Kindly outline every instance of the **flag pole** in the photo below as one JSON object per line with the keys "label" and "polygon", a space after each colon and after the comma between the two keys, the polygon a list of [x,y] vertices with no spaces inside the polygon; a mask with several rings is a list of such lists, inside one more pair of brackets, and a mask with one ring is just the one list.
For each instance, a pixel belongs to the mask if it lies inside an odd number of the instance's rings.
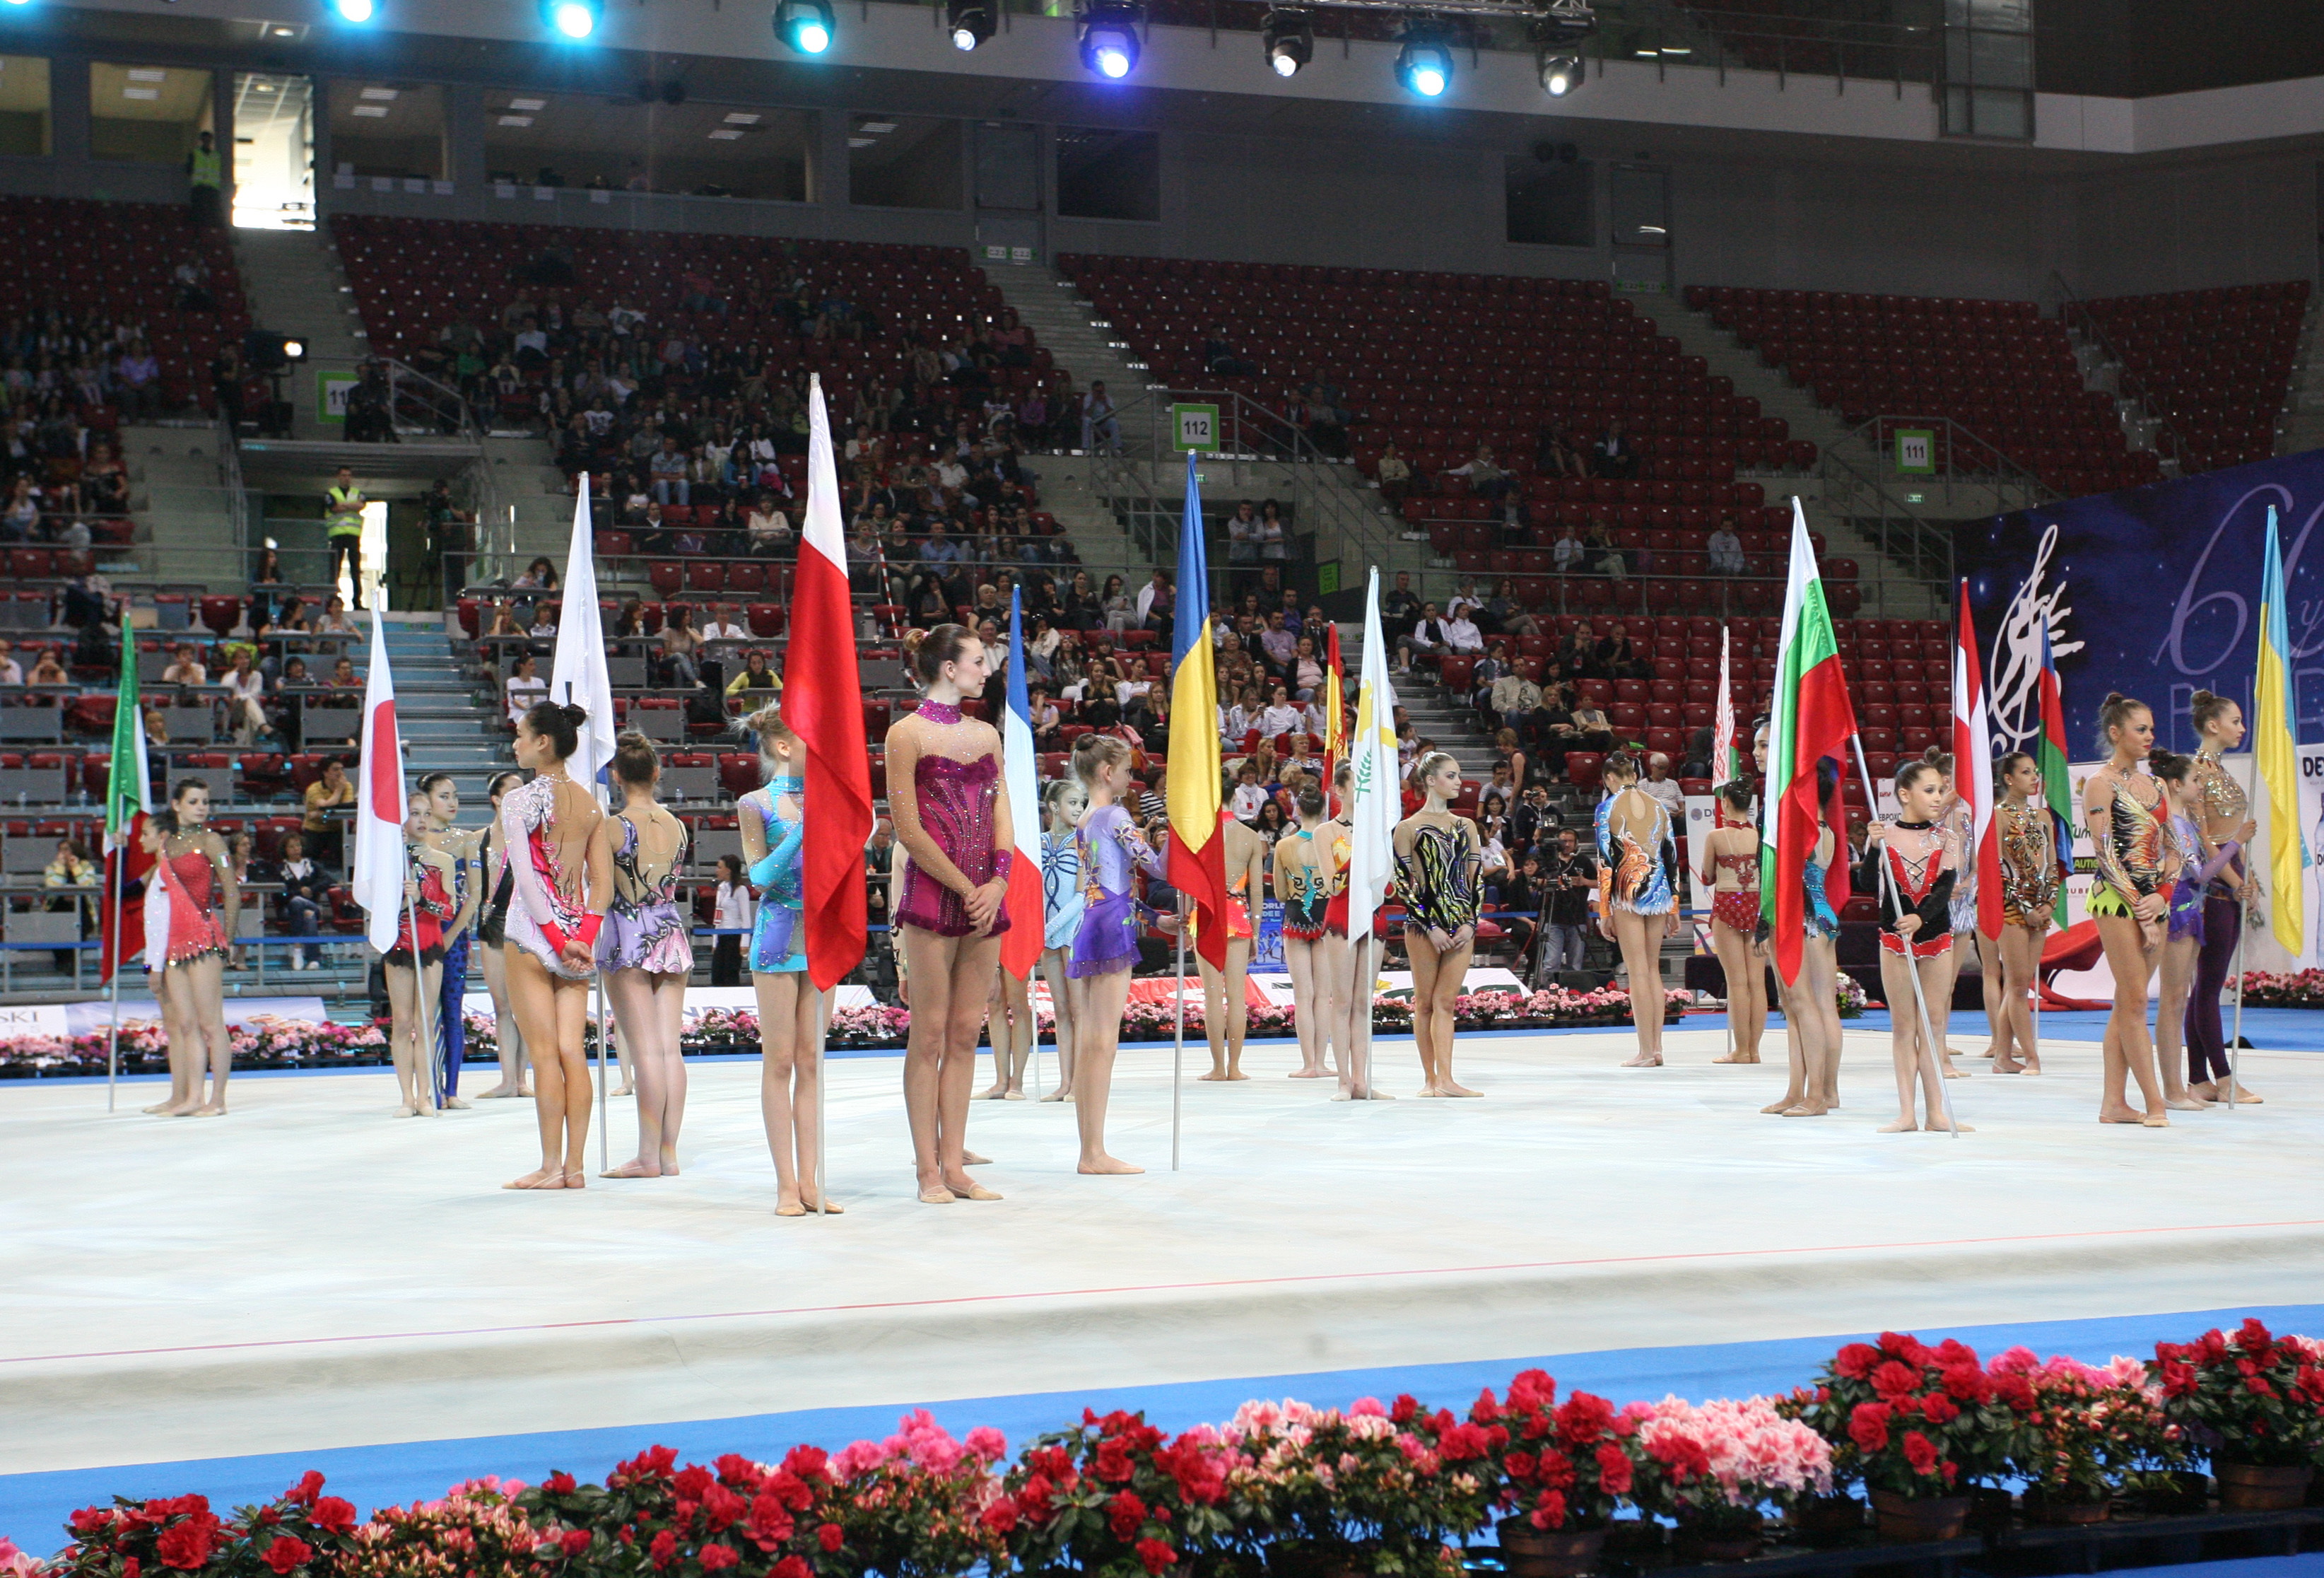
{"label": "flag pole", "polygon": [[420,1040],[427,1048],[427,1069],[429,1106],[437,1106],[437,1094],[441,1088],[439,1075],[439,1052],[427,1013],[427,993],[424,988],[423,963],[420,949],[412,879],[408,874],[412,859],[408,844],[406,853],[407,875],[403,894],[407,925],[412,943],[411,964],[413,988],[418,1007]]}
{"label": "flag pole", "polygon": [[2237,1072],[2245,991],[2244,981],[2245,949],[2248,935],[2248,927],[2246,924],[2240,927],[2234,965],[2236,975],[2236,998],[2232,1030],[2227,1050],[2229,1069],[2227,1084],[2227,1107],[2231,1113],[2238,1104],[2236,1098]]}
{"label": "flag pole", "polygon": [[[1935,1075],[1935,1087],[1950,1132],[1957,1140],[1960,1134],[1941,1064],[1937,1056],[1923,990],[1918,973],[1918,961],[1907,945],[1905,955],[1922,1038],[1921,1061],[1925,1071]],[[1877,795],[1860,743],[1860,734],[1850,734],[1851,743],[1868,797],[1868,810],[1877,809]],[[1874,856],[1893,905],[1901,915],[1904,908],[1886,859],[1885,847]],[[1835,859],[1844,857],[1844,847],[1835,851]]]}
{"label": "flag pole", "polygon": [[1172,1171],[1179,1170],[1182,1121],[1182,1079],[1185,1042],[1185,989],[1186,903],[1183,891],[1176,896],[1179,924],[1176,929],[1174,987],[1175,1020],[1172,1097]]}
{"label": "flag pole", "polygon": [[[818,1214],[827,1217],[832,1213],[828,1194],[825,1130],[825,1088],[827,1029],[835,989],[817,992],[816,1031],[813,1052],[813,1063],[816,1078],[815,1125],[816,1140],[816,1185]],[[813,985],[811,977],[805,983]]]}
{"label": "flag pole", "polygon": [[115,1111],[117,1072],[117,1040],[120,1015],[120,976],[123,966],[119,940],[124,873],[126,863],[128,844],[124,839],[113,853],[113,886],[110,1001],[111,1005],[107,1041],[107,1112]]}

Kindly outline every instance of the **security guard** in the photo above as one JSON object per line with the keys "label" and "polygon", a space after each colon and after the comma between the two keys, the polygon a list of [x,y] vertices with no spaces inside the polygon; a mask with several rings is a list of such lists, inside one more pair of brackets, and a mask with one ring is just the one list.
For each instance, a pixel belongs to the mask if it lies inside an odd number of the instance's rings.
{"label": "security guard", "polygon": [[213,134],[206,131],[199,134],[198,150],[189,154],[186,165],[189,181],[189,221],[197,228],[218,228],[223,223],[221,159],[215,148]]}
{"label": "security guard", "polygon": [[330,555],[327,581],[336,585],[343,558],[353,582],[352,607],[358,611],[363,610],[364,586],[360,549],[366,498],[355,483],[351,468],[343,466],[337,471],[336,484],[327,491],[324,510]]}

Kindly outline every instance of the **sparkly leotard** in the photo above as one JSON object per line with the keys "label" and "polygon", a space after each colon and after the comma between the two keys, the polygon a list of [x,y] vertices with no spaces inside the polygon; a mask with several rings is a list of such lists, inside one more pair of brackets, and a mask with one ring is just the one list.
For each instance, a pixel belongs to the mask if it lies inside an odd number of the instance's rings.
{"label": "sparkly leotard", "polygon": [[1596,836],[1600,861],[1600,881],[1601,907],[1609,914],[1616,909],[1647,916],[1665,916],[1675,907],[1676,898],[1671,874],[1676,858],[1668,808],[1652,796],[1641,796],[1652,808],[1653,820],[1646,847],[1641,847],[1627,831],[1614,828],[1610,817],[1619,794],[1600,800],[1595,814]]}
{"label": "sparkly leotard", "polygon": [[1735,872],[1739,879],[1748,877],[1748,884],[1728,890],[1713,890],[1712,915],[1715,920],[1722,921],[1735,930],[1748,935],[1756,931],[1760,918],[1761,900],[1757,885],[1758,856],[1756,853],[1714,855],[1714,867]]}
{"label": "sparkly leotard", "polygon": [[[2200,752],[2195,754],[2195,774],[2205,817],[2209,819],[2228,821],[2239,825],[2248,817],[2249,800],[2242,786],[2225,768],[2216,754]],[[2230,868],[2240,877],[2245,870],[2239,847],[2231,862],[2210,879],[2206,887],[2207,896],[2234,902],[2237,898],[2236,891],[2229,882],[2225,873]]]}
{"label": "sparkly leotard", "polygon": [[1329,835],[1324,843],[1324,849],[1329,858],[1328,896],[1324,910],[1324,926],[1328,934],[1343,938],[1349,936],[1349,903],[1350,836],[1348,825],[1335,818],[1327,824]]}
{"label": "sparkly leotard", "polygon": [[[1286,835],[1277,850],[1277,868],[1285,893],[1282,931],[1285,937],[1311,942],[1323,937],[1326,926],[1325,913],[1331,898],[1331,876],[1315,860],[1326,852],[1315,844],[1314,832],[1302,828]],[[1294,840],[1303,841],[1300,852],[1308,858],[1296,860],[1289,857]]]}
{"label": "sparkly leotard", "polygon": [[2034,913],[2055,906],[2059,886],[2058,863],[2053,847],[2051,816],[2045,807],[2030,804],[2021,808],[2006,801],[1997,807],[1997,839],[2003,893],[2004,924],[2029,927]]}
{"label": "sparkly leotard", "polygon": [[559,955],[562,940],[583,940],[594,946],[598,924],[586,909],[586,895],[578,891],[586,871],[576,870],[572,891],[560,887],[555,831],[558,785],[567,780],[541,776],[506,792],[501,803],[503,831],[514,896],[504,923],[504,937],[537,959],[551,974],[568,980],[587,980],[594,970],[574,966]]}
{"label": "sparkly leotard", "polygon": [[751,940],[750,968],[760,974],[804,971],[807,960],[798,937],[798,922],[803,912],[803,879],[804,817],[789,821],[776,816],[774,800],[803,794],[804,779],[782,775],[741,798],[742,813],[758,817],[768,853],[752,865],[746,875],[761,894]]}
{"label": "sparkly leotard", "polygon": [[[1803,935],[1808,937],[1825,940],[1836,938],[1839,929],[1839,919],[1831,905],[1828,884],[1831,863],[1819,861],[1812,846],[1802,863],[1805,900],[1802,920]],[[1834,858],[1840,853],[1835,846]]]}
{"label": "sparkly leotard", "polygon": [[606,916],[597,944],[596,955],[601,969],[639,969],[655,974],[690,974],[695,954],[687,923],[675,898],[678,876],[687,861],[691,838],[683,822],[678,823],[680,836],[668,867],[656,877],[641,865],[640,828],[624,814],[615,814],[622,832],[613,854],[613,885]]}
{"label": "sparkly leotard", "polygon": [[[999,790],[1000,765],[996,754],[987,753],[964,762],[925,749],[916,763],[913,790],[921,827],[973,886],[1009,877],[1011,852],[994,849],[995,804]],[[916,863],[907,867],[896,921],[950,937],[972,933],[964,898],[923,872]],[[959,724],[964,718],[956,706],[924,699],[915,715],[941,728]],[[1010,917],[1005,904],[998,909],[986,936],[997,936],[1009,929]]]}
{"label": "sparkly leotard", "polygon": [[1414,826],[1410,853],[1397,857],[1397,886],[1406,906],[1406,930],[1449,934],[1476,924],[1481,899],[1479,879],[1482,854],[1472,842],[1472,825],[1458,818],[1451,827],[1424,822]]}
{"label": "sparkly leotard", "polygon": [[1084,978],[1128,968],[1136,958],[1139,920],[1148,910],[1134,897],[1132,873],[1142,869],[1151,879],[1167,880],[1167,863],[1150,848],[1123,807],[1116,803],[1088,811],[1076,833],[1084,912],[1068,965],[1069,977]]}
{"label": "sparkly leotard", "polygon": [[210,956],[225,956],[229,946],[217,902],[217,872],[210,857],[198,843],[178,854],[164,857],[173,900],[170,906],[167,961],[170,965],[188,964]]}
{"label": "sparkly leotard", "polygon": [[2099,875],[2093,884],[2086,911],[2090,915],[2129,916],[2138,900],[2160,891],[2166,878],[2164,855],[2165,830],[2161,812],[2161,790],[2155,788],[2156,802],[2152,807],[2140,800],[2127,780],[2116,785],[2108,805],[2107,826],[2098,839]]}
{"label": "sparkly leotard", "polygon": [[1043,835],[1042,855],[1045,926],[1044,945],[1047,948],[1070,949],[1081,923],[1084,903],[1081,887],[1079,858],[1075,833],[1068,829]]}
{"label": "sparkly leotard", "polygon": [[442,924],[457,912],[457,902],[444,884],[440,869],[422,857],[417,847],[406,846],[407,875],[418,884],[417,896],[400,912],[395,943],[384,955],[386,961],[409,968],[412,964],[415,922],[420,964],[438,964],[447,955]]}
{"label": "sparkly leotard", "polygon": [[[1917,824],[1897,821],[1890,824],[1891,834],[1882,841],[1880,858],[1886,863],[1886,878],[1880,887],[1881,946],[1888,952],[1918,959],[1936,956],[1952,947],[1950,905],[1956,880],[1951,844],[1939,824]],[[1920,923],[1910,944],[1892,927],[1906,914],[1916,915]],[[1922,835],[1923,849],[1909,854],[1900,847],[1897,832]]]}

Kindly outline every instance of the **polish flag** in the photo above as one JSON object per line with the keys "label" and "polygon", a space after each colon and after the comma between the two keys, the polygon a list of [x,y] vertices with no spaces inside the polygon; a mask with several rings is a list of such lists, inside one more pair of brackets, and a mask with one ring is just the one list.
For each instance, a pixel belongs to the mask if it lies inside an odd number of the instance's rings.
{"label": "polish flag", "polygon": [[353,899],[366,913],[365,937],[374,949],[383,954],[393,946],[401,922],[409,864],[403,828],[407,817],[401,748],[396,717],[392,679],[379,612],[374,608],[370,662],[362,709],[361,755],[353,859],[348,881]]}
{"label": "polish flag", "polygon": [[1001,964],[1010,975],[1027,979],[1042,954],[1046,918],[1040,849],[1038,759],[1030,721],[1021,620],[1021,595],[1012,587],[1005,706],[1001,730],[1004,787],[1011,817],[1014,854],[1013,869],[1004,894],[1003,907],[1010,924],[1001,940]]}
{"label": "polish flag", "polygon": [[807,973],[818,991],[830,989],[860,963],[867,943],[867,896],[863,855],[874,820],[840,495],[825,403],[818,375],[811,377],[807,499],[796,570],[781,705],[785,720],[800,739],[805,752],[803,804],[810,832],[801,857]]}
{"label": "polish flag", "polygon": [[1976,884],[1978,933],[1989,939],[1998,938],[2003,924],[2003,899],[1994,807],[1992,733],[1966,580],[1960,583],[1952,689],[1952,743],[1955,792],[1969,811],[1969,852]]}

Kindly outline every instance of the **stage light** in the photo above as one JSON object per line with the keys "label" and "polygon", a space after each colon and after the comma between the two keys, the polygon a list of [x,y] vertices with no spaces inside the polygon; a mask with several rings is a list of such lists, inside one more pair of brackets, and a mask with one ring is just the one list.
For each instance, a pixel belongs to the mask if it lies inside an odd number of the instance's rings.
{"label": "stage light", "polygon": [[1312,60],[1314,49],[1313,22],[1305,13],[1295,10],[1270,11],[1265,17],[1262,29],[1263,47],[1270,68],[1281,78],[1291,78]]}
{"label": "stage light", "polygon": [[1579,55],[1543,53],[1538,60],[1539,78],[1544,91],[1553,97],[1563,97],[1581,85],[1585,77]]}
{"label": "stage light", "polygon": [[946,10],[947,29],[954,47],[963,51],[972,51],[995,33],[995,20],[990,0],[948,0]]}
{"label": "stage light", "polygon": [[1080,15],[1080,55],[1084,67],[1110,79],[1121,79],[1136,68],[1141,49],[1139,35],[1141,14],[1136,5],[1109,3],[1093,5]]}
{"label": "stage light", "polygon": [[553,33],[563,39],[578,42],[590,38],[595,32],[602,13],[602,0],[541,0],[541,14],[544,23]]}
{"label": "stage light", "polygon": [[779,0],[772,19],[777,36],[793,51],[803,55],[818,56],[827,51],[836,33],[833,10],[825,0]]}
{"label": "stage light", "polygon": [[302,340],[293,337],[285,337],[281,344],[281,353],[286,361],[294,362],[303,360],[306,355],[306,347]]}
{"label": "stage light", "polygon": [[373,20],[376,11],[374,0],[334,0],[334,9],[343,21],[358,25],[367,23]]}
{"label": "stage light", "polygon": [[1551,97],[1563,97],[1583,84],[1587,77],[1580,46],[1596,32],[1597,23],[1590,0],[1552,0],[1532,23],[1532,35],[1536,50],[1536,70],[1543,90]]}
{"label": "stage light", "polygon": [[1396,64],[1396,78],[1406,89],[1425,99],[1441,97],[1449,88],[1452,75],[1452,60],[1451,48],[1433,32],[1408,35],[1399,52]]}

